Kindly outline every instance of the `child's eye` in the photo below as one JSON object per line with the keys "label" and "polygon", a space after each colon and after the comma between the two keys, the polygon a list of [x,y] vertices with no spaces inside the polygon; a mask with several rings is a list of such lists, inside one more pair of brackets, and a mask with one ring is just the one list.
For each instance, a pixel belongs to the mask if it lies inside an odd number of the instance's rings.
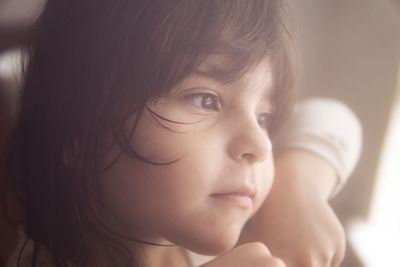
{"label": "child's eye", "polygon": [[271,125],[272,118],[272,114],[270,113],[260,113],[259,115],[258,113],[257,119],[259,126],[266,130],[270,130],[269,129]]}
{"label": "child's eye", "polygon": [[183,98],[187,101],[189,101],[197,107],[203,109],[215,111],[218,111],[220,108],[220,103],[217,96],[213,94],[209,93],[197,93],[195,94],[188,95]]}

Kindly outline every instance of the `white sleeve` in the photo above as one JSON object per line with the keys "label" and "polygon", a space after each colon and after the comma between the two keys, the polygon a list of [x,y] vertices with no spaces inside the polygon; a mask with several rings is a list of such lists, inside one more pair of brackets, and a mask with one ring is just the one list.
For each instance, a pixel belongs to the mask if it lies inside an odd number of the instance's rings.
{"label": "white sleeve", "polygon": [[336,195],[344,185],[354,169],[360,156],[362,145],[362,127],[360,121],[350,108],[340,101],[326,98],[313,98],[297,103],[291,116],[288,122],[277,139],[275,145],[276,150],[278,153],[286,149],[295,148],[303,149],[315,154],[326,160],[335,170],[338,176],[338,183],[331,196]]}

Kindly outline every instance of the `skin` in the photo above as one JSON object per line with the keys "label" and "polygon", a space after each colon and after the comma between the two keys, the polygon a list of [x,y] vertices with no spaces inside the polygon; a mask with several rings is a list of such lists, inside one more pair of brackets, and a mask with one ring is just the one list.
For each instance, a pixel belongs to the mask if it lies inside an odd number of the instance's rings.
{"label": "skin", "polygon": [[262,243],[258,242],[252,242],[254,243],[249,243],[239,246],[225,254],[222,255],[206,264],[199,266],[202,267],[241,267],[245,266],[260,267],[286,267],[285,263],[280,259],[272,256],[270,252],[266,246]]}
{"label": "skin", "polygon": [[285,152],[276,159],[276,176],[273,187],[267,200],[253,219],[247,232],[246,241],[260,241],[266,244],[274,255],[284,260],[288,267],[337,267],[343,259],[345,248],[345,240],[344,231],[342,226],[328,202],[331,193],[337,181],[337,177],[332,167],[325,161],[319,157],[306,151],[293,149]]}
{"label": "skin", "polygon": [[[239,79],[228,83],[224,83],[208,76],[207,72],[223,66],[223,60],[215,56],[211,56],[199,67],[199,71],[188,77],[174,88],[169,95],[148,104],[150,109],[164,117],[184,124],[159,120],[159,124],[147,110],[140,119],[137,129],[131,139],[131,146],[142,156],[154,162],[170,162],[179,158],[176,162],[165,165],[152,165],[123,154],[112,167],[102,174],[100,178],[104,208],[108,211],[103,213],[104,220],[112,227],[122,233],[145,241],[163,244],[175,244],[201,254],[222,254],[222,262],[211,266],[226,266],[223,259],[229,259],[250,249],[245,247],[228,252],[237,242],[243,226],[262,204],[271,187],[274,171],[271,142],[269,137],[265,120],[273,110],[273,104],[270,100],[272,83],[268,60],[263,61]],[[147,259],[157,259],[157,250],[152,246],[143,245],[143,249]],[[269,263],[264,266],[282,266],[273,262],[267,249],[263,246],[263,261],[267,258]],[[157,266],[157,260],[147,261],[148,266]],[[126,124],[128,132],[134,118]],[[248,193],[238,192],[245,189]],[[111,155],[119,152],[114,150]]]}

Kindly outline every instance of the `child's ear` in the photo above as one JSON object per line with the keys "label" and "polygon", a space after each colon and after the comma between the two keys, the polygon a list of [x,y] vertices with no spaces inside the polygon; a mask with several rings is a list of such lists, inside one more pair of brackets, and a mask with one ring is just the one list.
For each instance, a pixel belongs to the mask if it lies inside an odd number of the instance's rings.
{"label": "child's ear", "polygon": [[70,169],[72,169],[74,166],[74,155],[77,155],[78,153],[79,144],[77,140],[75,140],[72,145],[73,146],[68,146],[66,145],[63,150],[62,157],[62,161],[65,166]]}
{"label": "child's ear", "polygon": [[67,168],[72,168],[73,166],[72,153],[68,152],[70,151],[66,149],[64,149],[62,157],[62,161]]}

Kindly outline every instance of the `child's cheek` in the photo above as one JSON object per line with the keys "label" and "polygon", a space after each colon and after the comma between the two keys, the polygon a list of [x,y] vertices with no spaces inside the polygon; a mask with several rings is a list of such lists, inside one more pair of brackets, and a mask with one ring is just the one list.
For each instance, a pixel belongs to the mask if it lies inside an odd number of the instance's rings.
{"label": "child's cheek", "polygon": [[[145,112],[138,124],[134,132],[130,137],[130,145],[138,155],[153,162],[160,163],[164,163],[173,162],[189,155],[193,156],[197,155],[200,159],[217,160],[216,153],[223,150],[223,141],[219,138],[221,134],[215,133],[215,128],[219,128],[213,126],[214,119],[192,124],[184,124],[174,123],[157,120],[150,116],[148,112]],[[131,129],[128,124],[134,124],[133,119],[127,123],[127,129]],[[202,164],[201,160],[198,164]]]}
{"label": "child's cheek", "polygon": [[257,201],[254,213],[259,209],[262,204],[268,197],[268,195],[273,185],[275,172],[274,163],[272,157],[267,159],[256,167],[257,186],[258,190]]}

